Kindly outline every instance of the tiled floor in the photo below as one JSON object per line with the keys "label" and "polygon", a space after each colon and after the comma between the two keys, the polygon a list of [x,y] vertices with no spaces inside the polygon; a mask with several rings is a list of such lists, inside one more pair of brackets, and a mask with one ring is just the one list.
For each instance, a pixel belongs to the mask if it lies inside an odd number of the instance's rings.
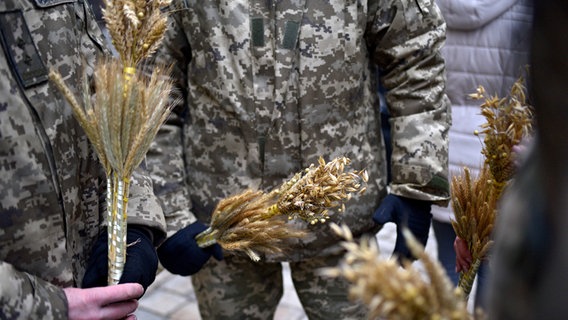
{"label": "tiled floor", "polygon": [[[157,277],[156,281],[149,287],[147,292],[140,301],[140,305],[136,315],[139,320],[200,320],[200,318],[195,297],[190,278],[172,275],[166,271],[162,271]],[[275,315],[274,320],[308,320],[295,293],[291,280],[288,267],[285,263],[283,275],[285,285],[284,294]],[[392,251],[394,244],[395,232],[394,225],[388,223],[377,235],[382,255],[388,256]],[[435,236],[431,233],[426,250],[435,256],[436,248]]]}

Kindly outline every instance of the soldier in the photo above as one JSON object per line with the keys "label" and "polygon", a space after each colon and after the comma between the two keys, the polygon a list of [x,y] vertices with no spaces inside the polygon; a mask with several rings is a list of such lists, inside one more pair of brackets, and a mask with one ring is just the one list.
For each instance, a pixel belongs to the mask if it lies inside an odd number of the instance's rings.
{"label": "soldier", "polygon": [[105,214],[105,175],[92,147],[62,94],[48,79],[48,71],[52,68],[61,73],[66,83],[76,94],[81,92],[83,72],[91,73],[96,57],[104,54],[102,35],[93,18],[91,9],[81,1],[31,0],[2,0],[0,7],[0,138],[0,319],[124,319],[136,309],[138,299],[155,278],[158,262],[155,246],[165,237],[165,223],[161,208],[153,194],[151,180],[140,173],[134,175],[130,191],[128,241],[137,243],[127,248],[127,260],[121,283],[136,282],[107,287],[83,289],[77,287],[105,286],[106,282],[107,264],[107,235],[102,221]]}
{"label": "soldier", "polygon": [[[175,0],[171,6],[171,23],[163,46],[156,55],[157,63],[174,64],[173,77],[179,90],[174,98],[181,98],[176,111],[158,135],[155,147],[148,155],[148,164],[155,177],[156,192],[163,200],[167,211],[176,214],[183,228],[157,249],[161,262],[173,273],[188,275],[200,269],[192,259],[189,237],[196,226],[208,223],[212,211],[219,200],[249,188],[269,191],[322,156],[327,160],[340,156],[350,157],[354,168],[366,168],[370,174],[367,192],[352,199],[346,206],[346,211],[332,216],[331,221],[347,224],[356,236],[376,233],[382,224],[390,222],[409,226],[422,242],[426,242],[431,219],[430,208],[432,203],[446,204],[449,198],[447,163],[450,119],[449,101],[445,95],[444,63],[439,51],[445,37],[445,23],[435,3],[429,0],[408,1],[388,0],[364,1],[248,1],[240,0],[211,2]],[[281,262],[289,262],[294,285],[309,319],[362,319],[366,312],[361,305],[348,301],[347,283],[343,280],[323,278],[316,273],[319,268],[336,265],[343,255],[338,239],[326,224],[309,225],[302,221],[291,221],[308,232],[307,236],[292,243],[290,252],[262,257],[261,262],[255,263],[246,258],[225,253],[224,260],[210,259],[192,278],[203,319],[271,319],[282,295]],[[388,187],[384,144],[381,134],[374,65],[378,67],[391,117],[393,150],[391,163],[392,179]],[[395,248],[398,254],[408,256],[401,236]]]}

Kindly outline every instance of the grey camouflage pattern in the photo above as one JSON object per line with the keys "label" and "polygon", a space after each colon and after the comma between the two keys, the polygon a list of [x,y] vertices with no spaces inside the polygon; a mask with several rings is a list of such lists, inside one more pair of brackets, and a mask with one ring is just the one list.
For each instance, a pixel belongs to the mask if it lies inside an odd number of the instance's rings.
{"label": "grey camouflage pattern", "polygon": [[[105,209],[105,176],[93,150],[63,97],[55,86],[47,81],[46,74],[50,67],[56,68],[74,92],[79,92],[83,72],[91,74],[96,57],[108,51],[101,47],[102,35],[88,8],[83,1],[61,0],[2,0],[0,4],[0,25],[4,39],[10,39],[0,52],[0,318],[15,319],[63,319],[67,317],[67,308],[64,294],[60,287],[77,286],[81,283],[91,246],[104,225]],[[157,242],[165,235],[165,223],[160,205],[154,195],[152,181],[148,176],[139,172],[133,177],[129,205],[129,222],[146,225],[155,229]]]}
{"label": "grey camouflage pattern", "polygon": [[[207,222],[218,200],[249,188],[271,189],[323,156],[328,160],[338,156],[350,157],[354,169],[367,169],[370,175],[367,193],[350,199],[344,213],[332,215],[331,222],[347,224],[356,236],[378,231],[371,217],[386,192],[446,204],[449,198],[448,169],[448,132],[451,122],[449,102],[445,94],[444,63],[439,51],[445,39],[445,24],[439,10],[431,0],[330,0],[241,0],[221,1],[175,0],[171,8],[170,28],[154,63],[173,64],[172,78],[179,89],[171,98],[180,102],[160,134],[148,163],[155,164],[154,179],[161,183],[157,188],[167,212],[182,226],[195,219]],[[297,290],[306,312],[315,319],[348,318],[361,319],[365,310],[347,299],[346,284],[317,278],[315,267],[335,265],[342,254],[338,239],[326,224],[309,225],[301,221],[292,221],[297,228],[306,228],[310,231],[307,237],[290,244],[292,251],[264,258],[259,264],[226,253],[223,261],[210,260],[192,279],[203,319],[267,319],[273,317],[282,286],[279,261],[289,261]],[[377,99],[377,71],[386,89],[394,144],[392,163],[393,180],[387,192],[385,149],[380,126],[379,105]]]}
{"label": "grey camouflage pattern", "polygon": [[[169,213],[187,212],[187,195],[191,201],[192,213],[206,223],[216,203],[221,199],[249,188],[270,189],[322,156],[328,160],[337,156],[349,156],[355,169],[365,168],[371,173],[367,193],[348,202],[346,213],[333,215],[332,222],[347,224],[356,235],[376,231],[371,215],[387,192],[384,153],[376,93],[376,73],[368,65],[373,62],[380,68],[381,80],[388,90],[387,99],[392,117],[394,147],[392,164],[393,176],[390,193],[446,204],[449,197],[447,174],[447,133],[451,121],[449,103],[444,93],[444,65],[439,50],[445,38],[445,24],[438,9],[432,1],[375,1],[368,4],[364,1],[314,1],[310,0],[202,2],[195,0],[173,2],[171,24],[162,48],[156,55],[157,63],[174,63],[173,78],[179,88],[175,97],[181,101],[170,121],[159,134],[160,146],[155,149],[149,162],[157,165],[154,178],[163,182],[164,177],[178,177],[178,186],[168,184],[166,193],[159,187],[156,192],[168,194],[163,203]],[[311,232],[307,238],[294,244],[295,250],[290,255],[265,257],[272,261],[287,260],[296,261],[319,254],[325,255],[338,249],[332,245],[338,241],[326,225],[307,226],[302,222],[296,222],[297,228],[309,228]],[[185,157],[172,159],[170,149]]]}
{"label": "grey camouflage pattern", "polygon": [[[282,267],[281,263],[267,262],[253,262],[247,257],[229,256],[221,262],[211,258],[204,269],[192,276],[192,282],[197,298],[202,319],[254,319],[263,320],[272,318],[283,294]],[[314,271],[323,267],[337,265],[342,257],[343,253],[310,259],[300,262],[291,262],[290,266],[293,283],[308,318],[314,320],[327,320],[331,319],[358,320],[367,318],[368,309],[361,303],[350,301],[348,297],[349,289],[349,283],[342,278],[336,278],[332,279],[315,275]]]}

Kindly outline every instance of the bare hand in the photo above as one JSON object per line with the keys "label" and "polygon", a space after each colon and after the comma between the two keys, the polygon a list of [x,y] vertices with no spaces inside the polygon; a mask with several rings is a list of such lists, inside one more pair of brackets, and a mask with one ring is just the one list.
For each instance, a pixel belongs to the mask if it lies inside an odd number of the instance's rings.
{"label": "bare hand", "polygon": [[525,160],[526,159],[534,139],[533,137],[526,137],[521,140],[521,142],[517,144],[512,147],[513,156],[513,160],[515,167],[516,165],[517,170]]}
{"label": "bare hand", "polygon": [[68,315],[70,320],[76,320],[89,319],[93,320],[100,319],[136,319],[132,313],[138,308],[138,298],[143,295],[144,289],[140,284],[134,283],[127,283],[103,287],[98,287],[86,289],[74,288],[66,288],[64,289],[68,302]]}
{"label": "bare hand", "polygon": [[466,241],[456,236],[454,243],[454,249],[456,253],[456,272],[463,272],[468,271],[470,267],[473,259],[471,254],[468,248]]}

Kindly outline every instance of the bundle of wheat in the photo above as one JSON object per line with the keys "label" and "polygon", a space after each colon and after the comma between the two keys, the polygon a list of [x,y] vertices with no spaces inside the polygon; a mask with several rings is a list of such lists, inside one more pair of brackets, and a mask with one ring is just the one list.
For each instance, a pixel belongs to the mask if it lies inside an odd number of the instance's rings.
{"label": "bundle of wheat", "polygon": [[492,243],[491,236],[495,220],[497,201],[497,191],[493,186],[488,166],[484,165],[478,176],[472,176],[469,169],[465,166],[462,173],[453,176],[451,184],[452,205],[456,219],[451,222],[457,236],[464,240],[467,244],[473,260],[472,264],[468,270],[460,273],[458,285],[463,291],[466,299],[469,297],[476,275],[482,260],[484,259]]}

